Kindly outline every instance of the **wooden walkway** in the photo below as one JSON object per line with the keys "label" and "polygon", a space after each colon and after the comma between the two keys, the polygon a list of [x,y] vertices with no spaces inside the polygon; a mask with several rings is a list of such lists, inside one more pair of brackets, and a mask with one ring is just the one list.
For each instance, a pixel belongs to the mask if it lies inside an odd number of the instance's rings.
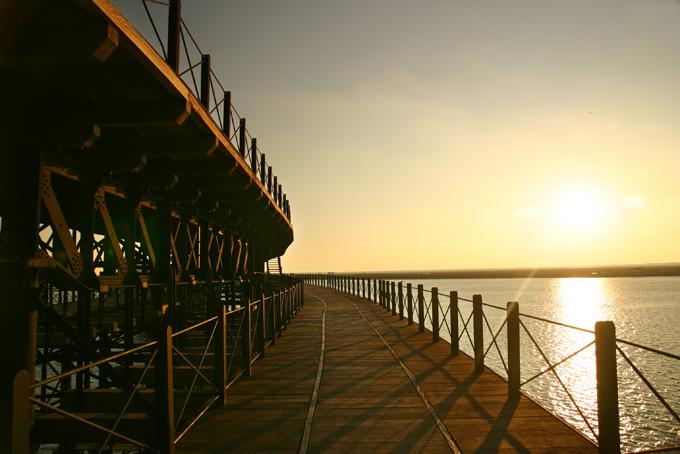
{"label": "wooden walkway", "polygon": [[[371,302],[324,288],[307,286],[304,307],[263,360],[254,364],[253,376],[242,380],[230,388],[228,406],[211,411],[178,445],[178,452],[305,452],[358,452],[456,452],[457,448],[465,452],[596,452],[596,448],[587,440],[525,397],[508,401],[506,382],[489,371],[475,375],[473,361],[463,354],[452,358],[448,343],[431,344],[431,333],[418,333],[417,326],[410,326]],[[318,393],[314,393],[321,358],[323,358]],[[322,333],[326,344],[322,355]]]}

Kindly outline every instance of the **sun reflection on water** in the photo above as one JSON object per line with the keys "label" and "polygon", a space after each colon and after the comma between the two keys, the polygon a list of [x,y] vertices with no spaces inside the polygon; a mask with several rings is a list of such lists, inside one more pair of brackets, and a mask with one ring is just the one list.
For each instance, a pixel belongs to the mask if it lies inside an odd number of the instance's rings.
{"label": "sun reflection on water", "polygon": [[593,330],[595,322],[599,320],[606,320],[608,315],[606,309],[606,291],[603,279],[593,278],[563,278],[558,280],[557,294],[559,311],[557,319],[566,323]]}
{"label": "sun reflection on water", "polygon": [[[558,280],[555,289],[557,305],[554,319],[562,321],[567,324],[593,330],[596,321],[609,319],[606,284],[603,279],[593,278],[564,278]],[[594,427],[597,422],[595,403],[596,399],[596,386],[594,346],[590,346],[558,367],[557,371],[580,408]],[[593,334],[567,328],[560,328],[553,333],[553,361],[558,361],[583,347],[595,339]],[[572,414],[577,425],[581,418],[571,404],[563,396],[555,401],[556,407],[572,407],[563,409]],[[551,388],[559,385],[553,382]]]}

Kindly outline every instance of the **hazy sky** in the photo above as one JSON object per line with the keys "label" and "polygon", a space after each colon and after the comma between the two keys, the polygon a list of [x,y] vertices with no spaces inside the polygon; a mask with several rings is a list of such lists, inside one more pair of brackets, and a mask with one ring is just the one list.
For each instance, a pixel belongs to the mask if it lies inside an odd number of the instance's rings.
{"label": "hazy sky", "polygon": [[[663,0],[565,1],[413,1],[381,0],[233,1],[183,0],[183,16],[206,52],[212,53],[213,65],[279,176],[290,199],[296,240],[282,259],[285,271],[326,271],[546,266],[680,261],[680,1]],[[138,0],[119,0],[114,2],[137,21]],[[161,15],[164,7],[151,5]]]}

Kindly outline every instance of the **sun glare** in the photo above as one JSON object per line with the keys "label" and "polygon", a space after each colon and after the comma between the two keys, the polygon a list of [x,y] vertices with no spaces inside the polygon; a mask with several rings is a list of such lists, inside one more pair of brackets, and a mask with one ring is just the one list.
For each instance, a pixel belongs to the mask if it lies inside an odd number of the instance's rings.
{"label": "sun glare", "polygon": [[560,230],[568,233],[579,234],[592,233],[600,229],[606,220],[607,204],[604,192],[599,187],[582,184],[571,184],[557,191],[551,203],[554,221]]}

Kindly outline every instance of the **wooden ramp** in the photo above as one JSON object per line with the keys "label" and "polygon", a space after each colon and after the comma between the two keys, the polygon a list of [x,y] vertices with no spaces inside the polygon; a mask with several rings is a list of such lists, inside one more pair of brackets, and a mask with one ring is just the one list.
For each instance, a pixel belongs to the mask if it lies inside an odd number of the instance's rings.
{"label": "wooden ramp", "polygon": [[[304,307],[263,361],[256,362],[252,376],[231,387],[228,405],[210,412],[178,446],[178,452],[300,452],[374,452],[596,452],[597,448],[586,439],[525,397],[508,400],[507,383],[490,371],[475,374],[473,361],[467,355],[451,356],[449,345],[442,341],[432,345],[430,333],[422,333],[372,302],[328,289],[307,285]],[[319,362],[323,357],[323,366],[319,377]]]}

